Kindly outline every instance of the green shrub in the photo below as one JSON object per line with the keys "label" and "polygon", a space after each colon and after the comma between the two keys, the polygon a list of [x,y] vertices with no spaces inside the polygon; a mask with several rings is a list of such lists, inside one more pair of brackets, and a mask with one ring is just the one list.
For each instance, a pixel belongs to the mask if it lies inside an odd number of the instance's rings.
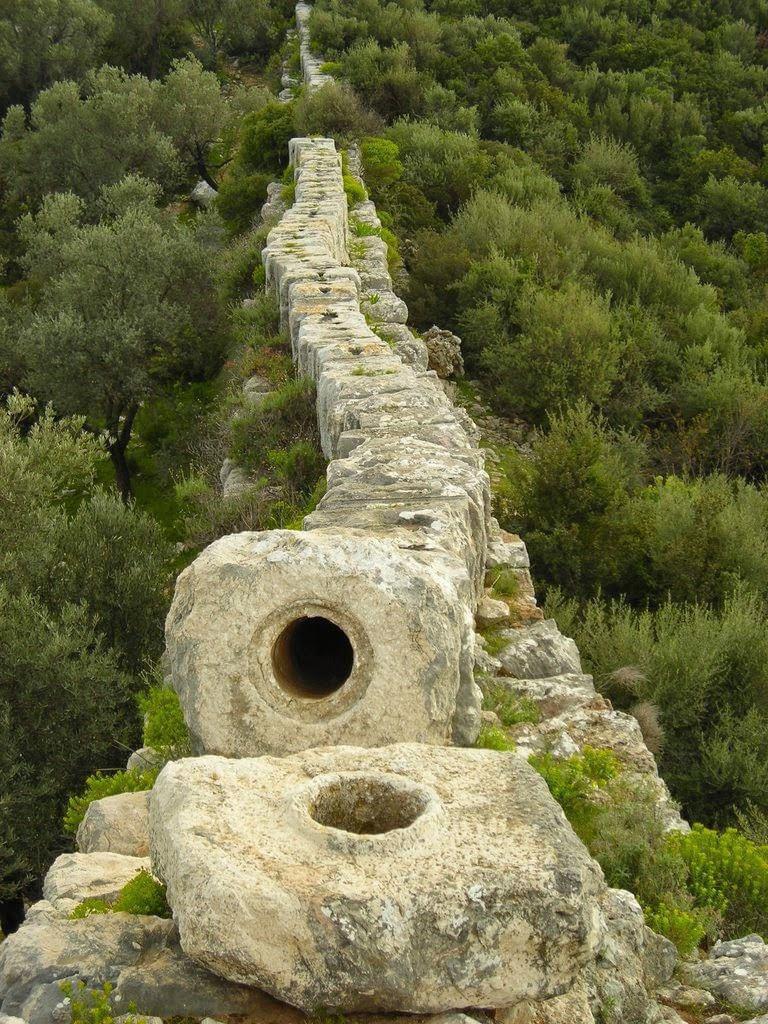
{"label": "green shrub", "polygon": [[474,745],[479,748],[487,749],[504,752],[514,751],[517,748],[515,742],[507,734],[504,730],[496,726],[486,725],[481,728]]}
{"label": "green shrub", "polygon": [[520,591],[520,586],[519,577],[516,570],[499,566],[493,568],[488,572],[486,580],[487,585],[491,587],[495,593],[503,597],[514,598],[518,596]]}
{"label": "green shrub", "polygon": [[706,925],[697,911],[676,904],[670,900],[665,900],[654,909],[645,911],[646,922],[651,929],[671,940],[682,957],[690,957],[699,946],[707,933]]}
{"label": "green shrub", "polygon": [[246,116],[243,121],[238,161],[249,172],[262,171],[272,173],[280,173],[288,158],[288,142],[294,134],[294,104],[274,101],[261,109]]}
{"label": "green shrub", "polygon": [[723,934],[728,938],[734,938],[745,933],[757,933],[768,937],[768,848],[758,846],[732,828],[720,833],[696,824],[689,834],[676,834],[670,838],[670,843],[686,864],[689,873],[688,887],[697,906],[712,908],[721,914],[723,919]]}
{"label": "green shrub", "polygon": [[360,148],[365,180],[375,197],[385,187],[393,184],[402,177],[404,167],[399,158],[399,149],[396,143],[383,137],[369,137],[362,140]]}
{"label": "green shrub", "polygon": [[142,771],[132,769],[120,771],[110,775],[106,775],[99,772],[88,777],[82,795],[70,797],[64,819],[64,827],[66,832],[74,835],[88,808],[92,801],[119,794],[145,791],[151,789],[156,779],[159,769],[153,769]]}
{"label": "green shrub", "polygon": [[231,177],[220,185],[216,206],[219,213],[232,234],[239,234],[251,228],[267,196],[267,186],[270,181],[270,175],[263,173],[255,173],[238,177]]}
{"label": "green shrub", "polygon": [[493,711],[498,717],[503,727],[508,728],[521,723],[527,723],[536,724],[540,719],[540,714],[537,707],[530,699],[517,696],[501,683],[492,683],[484,688],[483,708],[487,710]]}
{"label": "green shrub", "polygon": [[567,758],[558,759],[550,753],[534,754],[529,757],[530,764],[543,776],[552,794],[569,818],[582,809],[584,804],[595,791],[604,787],[619,774],[620,764],[613,751],[585,746],[581,754],[574,754]]}
{"label": "green shrub", "polygon": [[112,906],[112,911],[140,915],[148,915],[166,918],[170,917],[171,913],[166,900],[166,887],[158,881],[146,870],[142,868],[121,890],[116,900]]}
{"label": "green shrub", "polygon": [[156,749],[165,759],[172,759],[188,755],[190,751],[189,733],[185,723],[178,695],[171,687],[156,683],[144,694],[139,696],[139,706],[144,717],[143,740],[144,745]]}
{"label": "green shrub", "polygon": [[343,184],[349,205],[353,206],[366,200],[367,196],[364,186],[355,178],[351,174],[343,173]]}
{"label": "green shrub", "polygon": [[267,458],[276,478],[293,491],[302,495],[308,494],[315,486],[319,477],[325,473],[326,461],[315,443],[305,440],[297,441],[285,448],[269,451]]}
{"label": "green shrub", "polygon": [[87,898],[77,905],[69,916],[72,920],[82,919],[94,915],[112,913],[124,913],[168,918],[172,915],[166,899],[166,887],[147,871],[141,868],[122,888],[115,899],[110,903],[100,898]]}
{"label": "green shrub", "polygon": [[298,134],[332,137],[340,143],[352,141],[377,129],[380,125],[380,118],[365,108],[356,92],[345,83],[329,82],[318,89],[304,92],[296,104],[295,115],[296,130]]}

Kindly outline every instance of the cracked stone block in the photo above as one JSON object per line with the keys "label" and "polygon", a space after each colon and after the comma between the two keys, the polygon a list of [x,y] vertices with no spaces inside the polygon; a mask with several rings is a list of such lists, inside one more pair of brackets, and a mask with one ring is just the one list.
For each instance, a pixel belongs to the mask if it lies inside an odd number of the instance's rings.
{"label": "cracked stone block", "polygon": [[183,950],[198,963],[230,980],[258,987],[304,1010],[436,1012],[460,1005],[498,1007],[564,993],[602,941],[602,919],[597,901],[604,888],[602,877],[537,773],[515,754],[401,744],[373,749],[342,747],[307,751],[289,758],[227,759],[208,757],[174,762],[164,768],[152,793],[152,867],[166,883]]}

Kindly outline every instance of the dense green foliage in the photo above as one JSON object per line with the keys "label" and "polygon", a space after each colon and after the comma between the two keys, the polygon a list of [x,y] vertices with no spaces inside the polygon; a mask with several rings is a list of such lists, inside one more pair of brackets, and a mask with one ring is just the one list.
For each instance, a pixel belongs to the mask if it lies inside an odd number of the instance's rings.
{"label": "dense green foliage", "polygon": [[80,420],[56,421],[49,410],[33,421],[34,406],[16,396],[0,412],[0,633],[0,726],[4,740],[0,747],[0,784],[4,812],[0,818],[0,901],[28,888],[61,849],[60,823],[68,793],[78,789],[96,764],[106,767],[123,762],[125,747],[136,742],[139,732],[134,696],[140,687],[139,672],[148,660],[158,656],[162,643],[162,620],[168,598],[169,550],[156,524],[96,485],[96,475],[106,455],[98,440],[83,432]]}
{"label": "dense green foliage", "polygon": [[587,748],[581,754],[558,760],[547,754],[531,756],[530,763],[541,773],[578,834],[603,869],[609,885],[635,892],[644,908],[649,925],[674,941],[682,955],[690,955],[704,938],[719,934],[731,939],[747,933],[768,934],[766,895],[768,888],[768,849],[729,829],[721,834],[697,825],[690,833],[668,832],[652,783],[626,777],[612,752]]}

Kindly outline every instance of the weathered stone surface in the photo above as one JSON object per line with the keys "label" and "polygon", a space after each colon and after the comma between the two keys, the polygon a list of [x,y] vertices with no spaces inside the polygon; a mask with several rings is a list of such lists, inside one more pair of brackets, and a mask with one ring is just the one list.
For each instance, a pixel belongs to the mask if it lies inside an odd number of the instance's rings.
{"label": "weathered stone surface", "polygon": [[195,186],[190,194],[190,201],[200,207],[206,209],[210,207],[218,196],[218,192],[210,185],[201,179]]}
{"label": "weathered stone surface", "polygon": [[109,852],[135,857],[145,857],[148,853],[148,794],[144,792],[118,794],[93,801],[89,806],[77,831],[76,840],[78,848],[82,853]]}
{"label": "weathered stone surface", "polygon": [[126,766],[128,770],[147,771],[159,766],[163,760],[162,755],[156,750],[150,747],[144,746],[132,752],[128,759]]}
{"label": "weathered stone surface", "polygon": [[695,1008],[704,1009],[715,1005],[715,999],[709,991],[684,985],[678,982],[661,988],[657,994],[659,1000],[665,1004],[687,1009]]}
{"label": "weathered stone surface", "polygon": [[596,693],[591,675],[571,673],[540,679],[515,679],[508,677],[493,677],[494,685],[505,689],[515,696],[529,700],[536,706],[543,718],[552,718],[560,715],[565,711],[584,706],[592,706],[607,707],[606,701]]}
{"label": "weathered stone surface", "polygon": [[46,875],[43,888],[43,897],[58,911],[66,914],[86,898],[100,898],[109,902],[115,899],[124,885],[142,869],[149,870],[149,859],[108,852],[87,853],[69,853],[60,855],[53,864]]}
{"label": "weathered stone surface", "polygon": [[526,546],[519,536],[507,532],[498,528],[498,524],[490,534],[487,549],[487,564],[489,568],[498,567],[529,568],[530,564]]}
{"label": "weathered stone surface", "polygon": [[422,337],[427,348],[429,369],[434,370],[440,378],[448,378],[455,375],[461,375],[465,371],[461,349],[461,340],[449,331],[433,325]]}
{"label": "weathered stone surface", "polygon": [[458,1005],[502,1006],[563,993],[602,940],[597,900],[603,888],[600,872],[579,842],[538,774],[513,754],[401,744],[369,751],[346,747],[309,751],[287,759],[190,759],[166,765],[151,795],[152,867],[165,880],[185,951],[196,960],[231,980],[257,985],[295,1005],[350,1010],[440,1011]]}
{"label": "weathered stone surface", "polygon": [[686,974],[693,984],[706,989],[725,1002],[759,1012],[768,1009],[768,948],[761,937],[753,934],[737,940],[719,942],[713,947],[707,960],[686,968]]}
{"label": "weathered stone surface", "polygon": [[548,619],[520,629],[506,631],[502,634],[507,643],[497,656],[502,666],[503,674],[519,678],[542,678],[570,673],[581,673],[580,657],[575,642],[560,633],[554,620]]}
{"label": "weathered stone surface", "polygon": [[343,742],[374,746],[402,739],[444,744],[454,735],[457,716],[465,723],[474,710],[476,734],[481,696],[472,677],[473,630],[468,601],[459,588],[463,580],[452,563],[422,556],[354,531],[340,533],[276,531],[231,535],[212,544],[179,578],[167,625],[167,645],[171,674],[197,752],[242,756],[287,752]]}
{"label": "weathered stone surface", "polygon": [[196,965],[181,951],[173,922],[152,917],[123,914],[96,915],[79,921],[44,915],[36,915],[0,945],[0,1012],[19,1016],[28,1024],[69,1024],[70,1016],[61,988],[61,982],[82,980],[89,988],[97,988],[107,981],[114,985],[113,1000],[115,1007],[126,1007],[134,1002],[141,1015],[172,1016],[238,1015],[267,1024],[300,1024],[306,1018],[291,1008],[278,1003],[260,991],[228,982]]}
{"label": "weathered stone surface", "polygon": [[404,363],[411,366],[420,371],[427,371],[428,359],[426,346],[421,338],[417,336],[404,324],[384,324],[377,326],[376,331],[392,348],[396,355],[400,357]]}
{"label": "weathered stone surface", "polygon": [[252,488],[255,484],[249,477],[245,470],[235,464],[230,460],[225,460],[225,464],[228,464],[225,472],[224,466],[222,466],[222,472],[224,476],[222,484],[222,494],[223,498],[228,499],[238,497]]}
{"label": "weathered stone surface", "polygon": [[503,601],[496,599],[487,593],[479,600],[476,610],[476,620],[481,627],[490,627],[509,622],[510,614],[509,606]]}

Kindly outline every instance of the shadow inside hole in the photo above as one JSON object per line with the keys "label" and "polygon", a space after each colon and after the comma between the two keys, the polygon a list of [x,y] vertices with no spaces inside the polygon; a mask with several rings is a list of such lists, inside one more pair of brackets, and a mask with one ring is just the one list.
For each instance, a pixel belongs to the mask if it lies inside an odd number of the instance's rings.
{"label": "shadow inside hole", "polygon": [[332,621],[322,616],[302,616],[289,623],[282,631],[275,642],[272,653],[272,662],[279,685],[287,692],[309,699],[318,699],[329,695],[341,688],[351,675],[354,664],[354,650],[346,632]]}

